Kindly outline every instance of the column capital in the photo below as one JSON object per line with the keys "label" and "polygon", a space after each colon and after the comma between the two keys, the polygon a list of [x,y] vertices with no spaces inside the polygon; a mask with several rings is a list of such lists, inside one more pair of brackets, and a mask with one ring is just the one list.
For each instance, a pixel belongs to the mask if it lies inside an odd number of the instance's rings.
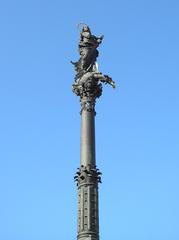
{"label": "column capital", "polygon": [[95,113],[95,103],[96,99],[100,97],[102,94],[102,83],[109,84],[115,87],[115,83],[113,82],[111,78],[106,75],[101,74],[103,73],[92,71],[94,72],[87,72],[80,78],[79,78],[77,82],[76,80],[72,86],[72,90],[76,95],[80,97],[81,107],[81,112],[84,110],[90,111],[94,111]]}
{"label": "column capital", "polygon": [[96,99],[100,97],[102,94],[102,85],[96,77],[93,72],[89,72],[85,74],[84,74],[81,79],[80,79],[72,85],[72,89],[75,94],[80,97],[81,107],[81,112],[84,110],[92,112],[92,111],[95,112],[95,103]]}

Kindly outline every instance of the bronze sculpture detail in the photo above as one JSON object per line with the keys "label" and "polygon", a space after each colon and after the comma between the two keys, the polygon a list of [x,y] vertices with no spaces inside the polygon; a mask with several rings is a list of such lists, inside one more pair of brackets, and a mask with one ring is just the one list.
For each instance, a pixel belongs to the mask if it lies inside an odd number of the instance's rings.
{"label": "bronze sculpture detail", "polygon": [[94,81],[100,84],[100,82],[107,84],[107,83],[111,85],[114,89],[115,88],[115,84],[114,82],[109,76],[105,75],[98,71],[98,66],[96,61],[99,54],[98,50],[97,49],[102,42],[104,36],[102,35],[98,37],[92,35],[89,26],[85,25],[84,25],[80,34],[80,40],[78,46],[79,50],[80,58],[77,62],[71,62],[75,67],[76,72],[75,81],[73,85],[73,91],[78,95],[82,89],[85,84],[86,83],[90,81]]}

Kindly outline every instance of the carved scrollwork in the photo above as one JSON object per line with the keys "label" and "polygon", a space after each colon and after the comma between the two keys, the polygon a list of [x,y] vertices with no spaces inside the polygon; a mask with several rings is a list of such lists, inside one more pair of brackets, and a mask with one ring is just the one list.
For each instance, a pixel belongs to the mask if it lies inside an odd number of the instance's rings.
{"label": "carved scrollwork", "polygon": [[91,97],[95,99],[100,97],[102,93],[102,84],[97,81],[96,79],[91,76],[89,77],[91,78],[84,78],[79,80],[85,80],[83,81],[76,82],[72,85],[72,89],[73,91],[76,95],[82,97],[80,98],[87,97]]}
{"label": "carved scrollwork", "polygon": [[95,104],[96,98],[98,98],[101,96],[102,92],[102,84],[97,81],[96,79],[91,76],[90,77],[86,79],[87,76],[86,76],[79,82],[75,84],[73,84],[73,92],[78,96],[80,96],[81,106],[81,114],[83,110],[85,110],[91,112],[93,111],[95,114]]}

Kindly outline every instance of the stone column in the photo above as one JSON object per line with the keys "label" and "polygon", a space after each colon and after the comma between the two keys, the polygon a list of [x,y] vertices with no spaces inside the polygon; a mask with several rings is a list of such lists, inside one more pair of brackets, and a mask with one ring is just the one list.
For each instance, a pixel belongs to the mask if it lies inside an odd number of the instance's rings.
{"label": "stone column", "polygon": [[82,88],[73,90],[77,90],[75,93],[80,96],[81,106],[81,154],[80,167],[77,172],[75,178],[77,182],[78,194],[78,233],[77,240],[99,240],[99,228],[98,189],[98,184],[101,180],[100,176],[101,174],[96,167],[95,150],[95,104],[96,98],[100,96],[102,91],[101,83],[100,84],[92,78],[84,84]]}
{"label": "stone column", "polygon": [[91,166],[95,166],[96,162],[95,155],[95,111],[94,109],[95,103],[93,98],[86,97],[84,96],[81,100],[81,107],[82,105],[81,115],[81,158],[80,156],[81,161],[81,165],[86,166],[88,166],[90,163]]}

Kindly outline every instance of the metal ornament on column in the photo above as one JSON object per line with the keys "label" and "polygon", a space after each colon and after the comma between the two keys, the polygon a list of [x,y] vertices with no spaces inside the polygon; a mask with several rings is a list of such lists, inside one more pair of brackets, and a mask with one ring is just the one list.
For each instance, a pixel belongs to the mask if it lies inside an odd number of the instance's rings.
{"label": "metal ornament on column", "polygon": [[101,172],[96,168],[95,149],[95,105],[96,99],[100,97],[102,93],[102,83],[109,84],[115,89],[115,83],[110,77],[99,72],[96,60],[99,54],[97,48],[102,42],[104,36],[97,37],[91,34],[90,28],[84,23],[80,35],[80,40],[78,45],[79,49],[80,59],[76,62],[71,62],[75,67],[76,72],[75,81],[72,87],[73,92],[80,97],[81,107],[81,158],[80,167],[76,173],[75,180],[77,182],[78,192],[78,231],[77,240],[99,240],[99,219],[98,196],[98,185],[101,181]]}

